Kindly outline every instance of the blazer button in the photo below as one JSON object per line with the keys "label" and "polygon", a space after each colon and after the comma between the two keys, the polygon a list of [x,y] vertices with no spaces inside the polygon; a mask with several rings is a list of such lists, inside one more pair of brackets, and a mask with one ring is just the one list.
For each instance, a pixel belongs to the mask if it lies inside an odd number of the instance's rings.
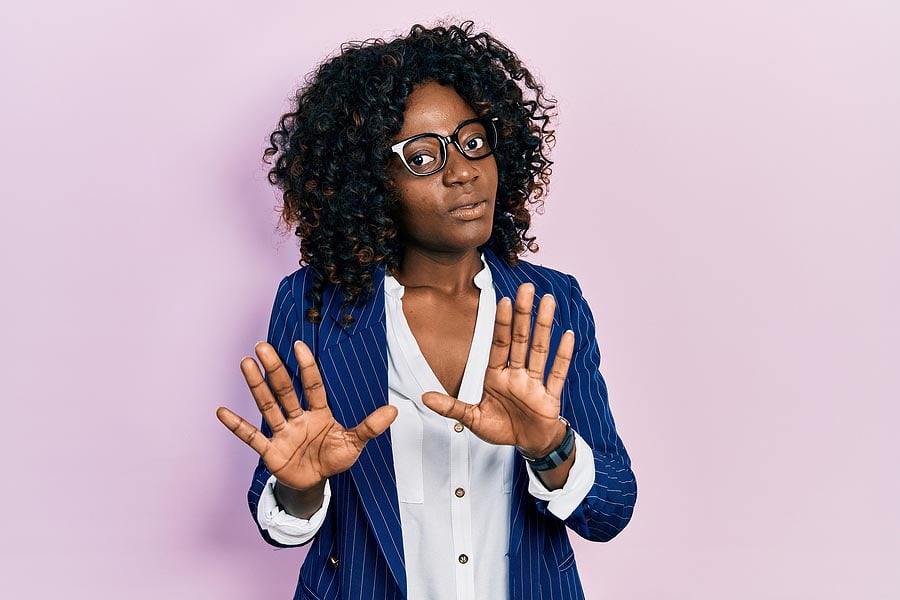
{"label": "blazer button", "polygon": [[338,568],[339,564],[339,560],[335,557],[330,555],[329,560],[329,562],[333,568]]}

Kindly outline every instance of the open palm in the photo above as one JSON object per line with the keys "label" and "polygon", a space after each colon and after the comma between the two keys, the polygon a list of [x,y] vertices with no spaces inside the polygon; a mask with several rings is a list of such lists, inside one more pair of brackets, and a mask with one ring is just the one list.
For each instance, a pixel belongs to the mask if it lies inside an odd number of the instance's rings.
{"label": "open palm", "polygon": [[284,485],[299,490],[310,489],[329,477],[349,469],[356,461],[366,443],[386,430],[397,415],[396,407],[388,406],[379,407],[354,428],[347,429],[335,420],[327,402],[324,385],[313,355],[304,343],[297,341],[293,347],[300,369],[300,375],[308,405],[308,411],[301,408],[289,374],[274,348],[268,343],[257,343],[256,353],[268,376],[267,382],[255,360],[246,356],[241,362],[241,370],[259,409],[272,431],[272,438],[267,438],[255,427],[225,407],[218,407],[217,416],[223,424],[258,453],[271,473]]}
{"label": "open palm", "polygon": [[535,291],[531,284],[524,284],[518,288],[514,316],[511,301],[503,297],[497,307],[493,340],[484,381],[483,397],[478,404],[472,405],[438,392],[429,392],[423,395],[423,402],[438,413],[461,422],[480,438],[490,443],[517,446],[527,455],[544,456],[559,444],[565,432],[565,426],[559,421],[560,397],[574,349],[574,332],[566,331],[561,338],[549,375],[544,384],[544,372],[548,357],[555,302],[551,294],[541,298],[532,336],[531,317]]}

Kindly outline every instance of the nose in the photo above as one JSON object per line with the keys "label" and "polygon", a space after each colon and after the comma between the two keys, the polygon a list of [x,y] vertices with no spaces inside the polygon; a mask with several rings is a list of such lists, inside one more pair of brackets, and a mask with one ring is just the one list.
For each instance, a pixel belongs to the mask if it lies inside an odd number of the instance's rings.
{"label": "nose", "polygon": [[478,177],[478,172],[474,162],[466,158],[453,144],[449,144],[447,160],[442,174],[445,185],[449,186],[455,184],[464,184],[470,182]]}

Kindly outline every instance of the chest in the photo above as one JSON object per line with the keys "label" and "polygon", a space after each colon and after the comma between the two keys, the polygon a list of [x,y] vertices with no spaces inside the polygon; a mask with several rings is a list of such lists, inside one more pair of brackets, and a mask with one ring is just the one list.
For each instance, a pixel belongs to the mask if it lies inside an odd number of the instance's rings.
{"label": "chest", "polygon": [[476,292],[461,297],[443,298],[408,290],[403,299],[402,305],[405,318],[423,356],[440,383],[450,396],[458,396],[474,335],[480,295]]}

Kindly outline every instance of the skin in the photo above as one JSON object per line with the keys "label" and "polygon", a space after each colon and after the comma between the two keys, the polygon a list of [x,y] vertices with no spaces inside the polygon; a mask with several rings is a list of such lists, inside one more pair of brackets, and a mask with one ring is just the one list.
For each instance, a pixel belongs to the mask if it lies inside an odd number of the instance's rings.
{"label": "skin", "polygon": [[[541,297],[533,331],[530,324],[535,288],[529,283],[518,288],[515,307],[508,297],[499,301],[481,403],[472,405],[456,400],[472,341],[480,291],[472,281],[482,267],[479,249],[490,238],[498,177],[494,156],[471,162],[450,145],[445,169],[427,177],[415,177],[395,157],[389,184],[402,198],[396,218],[405,244],[400,270],[393,275],[404,286],[403,311],[422,353],[448,394],[428,392],[421,397],[425,405],[439,414],[457,420],[488,443],[514,445],[531,457],[545,456],[562,442],[566,428],[559,420],[559,399],[574,349],[574,332],[563,333],[548,378],[544,381],[555,303],[551,295]],[[351,468],[368,441],[384,432],[396,418],[397,410],[389,405],[378,408],[356,427],[347,429],[335,421],[328,404],[318,367],[309,348],[299,341],[294,345],[309,410],[302,410],[288,374],[273,347],[264,342],[256,345],[256,355],[268,375],[268,386],[256,361],[245,356],[240,367],[260,411],[274,433],[268,440],[255,427],[225,407],[216,410],[221,422],[259,454],[278,482],[274,492],[287,513],[306,519],[321,507],[325,479]],[[403,128],[394,142],[426,132],[450,135],[460,122],[476,116],[471,107],[451,88],[429,81],[417,87],[407,99]],[[574,459],[575,452],[561,466],[538,474],[549,490],[563,487]],[[483,214],[462,218],[456,208],[484,202]]]}
{"label": "skin", "polygon": [[[406,287],[402,304],[407,321],[427,361],[445,390],[453,396],[458,394],[474,330],[480,291],[473,283],[474,276],[483,267],[477,247],[487,242],[491,234],[498,175],[494,155],[472,162],[451,145],[448,149],[447,162],[443,170],[431,176],[419,177],[410,174],[397,158],[391,165],[392,180],[389,184],[401,196],[401,207],[395,217],[401,229],[405,246],[400,271],[393,276]],[[446,136],[453,132],[460,122],[476,117],[474,111],[453,89],[433,83],[425,83],[408,96],[403,126],[395,141],[430,132]],[[486,203],[482,218],[463,220],[451,213],[455,207],[480,201]]]}

